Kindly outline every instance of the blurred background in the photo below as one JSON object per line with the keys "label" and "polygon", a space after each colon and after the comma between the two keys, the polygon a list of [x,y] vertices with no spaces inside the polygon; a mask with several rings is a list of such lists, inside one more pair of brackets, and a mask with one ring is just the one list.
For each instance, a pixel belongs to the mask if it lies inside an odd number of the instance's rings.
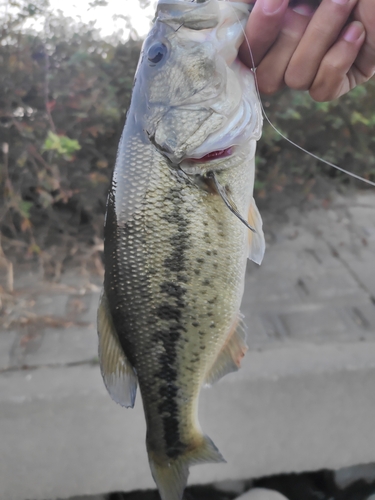
{"label": "blurred background", "polygon": [[[75,2],[8,0],[0,2],[0,397],[0,434],[7,436],[0,450],[0,499],[67,498],[72,495],[137,489],[137,484],[152,488],[152,482],[113,480],[107,460],[115,448],[105,453],[93,470],[85,454],[76,466],[77,448],[84,450],[98,432],[96,453],[109,441],[115,446],[118,438],[91,423],[98,397],[107,418],[125,425],[124,413],[102,391],[96,352],[95,313],[103,274],[102,241],[106,196],[129,101],[142,41],[152,22],[155,2],[139,0]],[[254,325],[254,353],[294,346],[324,346],[325,351],[315,353],[318,361],[335,345],[356,347],[362,342],[369,342],[356,356],[355,369],[373,372],[372,350],[375,336],[374,301],[375,202],[372,189],[298,151],[266,123],[258,146],[255,197],[264,216],[266,237],[271,252],[262,272],[249,265],[248,286],[264,279],[260,293],[245,293],[246,317],[251,318],[253,303],[266,303],[273,291],[276,299],[259,314],[259,326]],[[282,133],[307,150],[375,182],[375,80],[330,103],[314,103],[306,93],[283,92],[263,100],[265,111]],[[370,451],[347,456],[337,448],[341,460],[317,458],[313,464],[302,458],[285,466],[267,465],[275,459],[277,439],[258,469],[239,468],[237,473],[195,478],[197,483],[223,479],[244,480],[225,493],[231,498],[250,485],[251,478],[281,473],[325,469],[323,476],[303,477],[302,483],[309,491],[277,488],[291,500],[328,499],[366,500],[374,492],[374,467],[356,474],[355,480],[361,482],[360,493],[347,493],[351,481],[337,483],[329,470],[375,461]],[[317,311],[300,323],[280,317],[281,312],[303,303],[302,311]],[[356,422],[349,409],[347,419],[360,432],[361,424],[372,420],[375,402],[365,391],[366,409],[363,419]],[[326,308],[354,311],[348,320],[323,319]],[[333,364],[346,373],[352,359],[349,351],[342,365],[328,357],[324,370],[331,373]],[[317,327],[310,335],[293,333],[316,321]],[[83,476],[96,476],[95,486],[84,486]],[[295,446],[309,454],[307,442],[301,440]],[[355,405],[351,393],[342,395],[352,409]],[[192,498],[208,498],[210,493],[195,491]],[[276,378],[293,376],[283,366]],[[48,474],[47,463],[53,471],[46,482],[37,474]],[[271,398],[262,411],[274,413]],[[106,462],[109,470],[102,477],[97,472]],[[343,442],[346,434],[338,434],[331,443]],[[330,420],[324,424],[328,436],[332,436]],[[311,362],[309,374],[315,374],[316,362]],[[311,267],[311,254],[320,271]],[[82,429],[90,428],[86,438],[82,437]],[[332,386],[334,396],[343,388]],[[117,468],[127,467],[125,458]],[[90,381],[90,374],[95,372],[95,383]],[[373,442],[366,433],[367,446]],[[282,254],[287,260],[275,261]],[[320,228],[319,221],[329,221]],[[136,418],[143,419],[141,409]]]}

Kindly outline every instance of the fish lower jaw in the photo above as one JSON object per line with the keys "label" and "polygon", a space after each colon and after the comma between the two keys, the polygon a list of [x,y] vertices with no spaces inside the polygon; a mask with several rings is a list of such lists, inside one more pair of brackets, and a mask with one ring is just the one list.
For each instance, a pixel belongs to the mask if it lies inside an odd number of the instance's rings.
{"label": "fish lower jaw", "polygon": [[190,144],[180,144],[174,148],[167,144],[158,144],[155,140],[154,143],[161,153],[169,159],[173,165],[194,164],[200,164],[216,162],[227,158],[233,155],[237,150],[252,141],[260,139],[262,121],[261,112],[258,102],[253,99],[251,94],[248,94],[238,106],[226,119],[224,125],[217,129],[212,131],[199,145],[190,145],[199,142],[193,137],[189,140]]}
{"label": "fish lower jaw", "polygon": [[259,113],[252,101],[248,99],[244,99],[241,104],[232,115],[227,120],[224,126],[210,135],[201,145],[192,151],[186,152],[186,160],[192,161],[203,162],[225,158],[231,156],[237,147],[240,147],[253,139],[257,140],[260,135],[260,126]]}

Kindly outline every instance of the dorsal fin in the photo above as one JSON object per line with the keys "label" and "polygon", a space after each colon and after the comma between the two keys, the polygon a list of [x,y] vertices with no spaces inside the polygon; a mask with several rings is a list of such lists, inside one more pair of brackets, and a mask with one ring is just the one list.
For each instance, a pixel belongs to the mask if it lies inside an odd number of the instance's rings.
{"label": "dorsal fin", "polygon": [[97,320],[99,340],[99,356],[101,371],[105,385],[110,395],[114,401],[122,406],[129,407],[134,407],[137,385],[137,378],[133,368],[124,353],[119,341],[113,322],[106,295],[103,290],[100,300]]}
{"label": "dorsal fin", "polygon": [[248,348],[246,342],[246,328],[243,320],[243,316],[239,313],[237,318],[229,334],[226,342],[210,370],[206,375],[205,380],[205,385],[211,385],[227,374],[233,372],[237,371],[240,367],[241,360],[245,354]]}

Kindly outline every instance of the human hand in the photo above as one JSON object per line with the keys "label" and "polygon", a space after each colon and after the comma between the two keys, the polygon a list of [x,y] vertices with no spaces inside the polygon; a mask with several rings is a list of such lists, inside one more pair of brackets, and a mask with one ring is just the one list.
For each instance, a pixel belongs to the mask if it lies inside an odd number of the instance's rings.
{"label": "human hand", "polygon": [[[253,54],[259,88],[262,93],[271,94],[285,86],[299,90],[308,90],[313,99],[320,101],[332,100],[344,94],[356,86],[369,80],[375,71],[375,0],[322,0],[320,6],[318,0],[303,0],[303,4],[286,0],[257,0],[250,16],[246,29],[247,38]],[[240,57],[250,68],[253,64],[246,41],[240,49]]]}

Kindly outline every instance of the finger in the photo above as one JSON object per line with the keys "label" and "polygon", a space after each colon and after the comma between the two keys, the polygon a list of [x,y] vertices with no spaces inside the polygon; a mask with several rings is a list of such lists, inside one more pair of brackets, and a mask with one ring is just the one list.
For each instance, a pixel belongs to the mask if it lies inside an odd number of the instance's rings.
{"label": "finger", "polygon": [[321,62],[328,51],[335,42],[339,36],[358,0],[323,0],[321,4],[316,11],[306,30],[304,35],[291,60],[285,75],[285,81],[288,86],[294,89],[301,90],[306,90],[310,88],[320,66]]}
{"label": "finger", "polygon": [[284,87],[284,75],[290,60],[304,33],[314,11],[306,5],[301,5],[292,10],[288,9],[284,17],[283,24],[277,40],[257,68],[257,76],[259,91],[265,94],[272,94]]}
{"label": "finger", "polygon": [[[288,5],[288,0],[257,0],[248,21],[246,28],[246,35],[247,39],[240,49],[239,54],[242,61],[252,69],[254,61],[256,67],[265,54],[275,41],[280,31],[283,18]],[[249,45],[251,49],[250,54]]]}
{"label": "finger", "polygon": [[317,101],[328,101],[337,98],[353,89],[355,86],[364,82],[364,77],[361,72],[353,65],[363,44],[366,36],[364,27],[361,22],[355,21],[348,25],[345,29],[339,40],[327,53],[322,62],[315,79],[310,89],[310,94],[313,99]]}
{"label": "finger", "polygon": [[366,34],[366,39],[356,60],[356,66],[361,73],[365,76],[367,82],[375,73],[375,29],[374,31],[375,23],[375,2],[369,1],[367,2],[363,2],[359,2],[354,12],[354,19],[363,22],[365,26]]}
{"label": "finger", "polygon": [[362,74],[364,78],[363,82],[365,82],[375,75],[375,43],[373,48],[369,44],[365,44],[360,52],[356,61],[356,66],[358,70]]}

